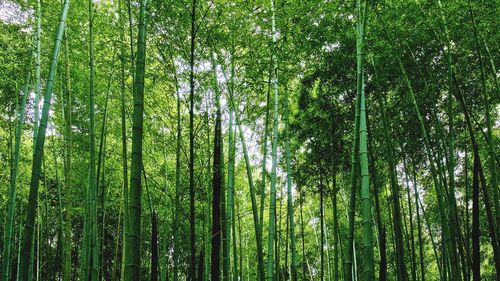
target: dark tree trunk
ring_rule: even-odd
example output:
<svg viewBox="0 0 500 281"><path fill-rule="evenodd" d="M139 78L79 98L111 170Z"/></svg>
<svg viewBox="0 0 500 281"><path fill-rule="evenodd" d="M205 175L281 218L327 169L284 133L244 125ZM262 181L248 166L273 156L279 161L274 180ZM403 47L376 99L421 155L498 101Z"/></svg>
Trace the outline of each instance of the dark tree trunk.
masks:
<svg viewBox="0 0 500 281"><path fill-rule="evenodd" d="M156 211L152 213L151 222L151 281L158 281L158 270L159 266L158 259L158 227Z"/></svg>
<svg viewBox="0 0 500 281"><path fill-rule="evenodd" d="M221 159L221 116L220 109L218 109L217 113L215 130L214 147L213 174L213 188L212 211L212 239L211 243L212 247L211 252L211 281L220 281L220 261L221 239L221 196L222 182Z"/></svg>

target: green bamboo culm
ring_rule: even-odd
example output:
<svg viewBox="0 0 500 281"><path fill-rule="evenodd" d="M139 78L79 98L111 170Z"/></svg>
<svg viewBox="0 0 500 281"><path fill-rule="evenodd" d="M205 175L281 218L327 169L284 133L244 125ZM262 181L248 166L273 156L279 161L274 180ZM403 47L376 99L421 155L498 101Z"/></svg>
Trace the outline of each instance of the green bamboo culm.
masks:
<svg viewBox="0 0 500 281"><path fill-rule="evenodd" d="M140 6L139 29L138 35L137 52L134 85L134 101L132 141L131 176L130 184L129 199L129 235L126 242L126 264L125 281L141 281L141 199L141 170L142 156L143 134L144 93L144 80L146 52L146 0L140 0Z"/></svg>
<svg viewBox="0 0 500 281"><path fill-rule="evenodd" d="M454 136L453 103L453 72L452 49L452 42L449 34L448 25L444 13L442 4L440 0L437 1L439 8L441 22L443 26L446 43L446 59L448 79L448 93L447 104L448 124L449 128L448 133L448 160L447 164L448 172L448 183L449 187L448 192L448 218L450 227L449 242L449 248L448 255L450 259L451 271L451 279L458 281L462 279L460 268L460 264L457 251L460 234L457 219L457 205L455 195L455 182L454 175L455 165Z"/></svg>
<svg viewBox="0 0 500 281"><path fill-rule="evenodd" d="M95 131L95 102L94 79L95 70L94 63L94 52L93 29L93 21L94 17L93 12L93 0L89 0L88 4L89 18L89 73L90 77L89 82L89 118L90 122L89 135L89 152L90 156L89 171L89 182L87 196L88 203L87 218L88 227L87 229L89 238L86 250L87 280L98 281L98 270L97 233L97 187L98 189L96 172Z"/></svg>
<svg viewBox="0 0 500 281"><path fill-rule="evenodd" d="M292 185L291 162L290 144L289 127L289 111L288 90L285 86L285 97L284 108L285 138L286 167L287 177L287 208L289 224L290 245L291 255L291 267L292 281L297 281L297 259L295 238L294 223L294 209Z"/></svg>
<svg viewBox="0 0 500 281"><path fill-rule="evenodd" d="M356 195L358 179L357 177L358 173L358 156L357 152L359 147L359 141L360 116L361 96L360 98L361 90L361 81L360 77L361 75L360 66L358 63L357 68L357 86L356 91L355 114L355 118L353 136L353 142L351 154L350 183L351 187L349 200L348 223L348 231L347 254L345 259L344 278L347 281L352 281L355 273L353 266L355 262L354 247L355 225ZM358 22L356 29L357 42L360 36L359 31L360 26ZM356 6L358 18L360 16L359 0L357 0ZM357 53L358 51L358 41L357 43ZM358 56L356 60L358 61Z"/></svg>
<svg viewBox="0 0 500 281"><path fill-rule="evenodd" d="M120 30L120 72L121 70L120 79L120 109L121 129L122 171L122 189L123 221L122 250L121 261L120 280L124 280L126 249L126 240L128 236L128 188L128 172L127 149L126 114L125 106L126 84L125 64L126 60L125 41L125 20L123 15L123 5L121 0L118 3Z"/></svg>
<svg viewBox="0 0 500 281"><path fill-rule="evenodd" d="M72 104L71 91L70 68L68 54L69 49L68 46L68 37L66 31L65 40L65 65L66 71L65 78L64 101L64 119L65 123L64 142L65 149L64 154L64 178L65 200L66 207L64 231L63 252L62 279L65 281L71 279L71 231L72 227L71 220L71 179L72 177L71 172L72 170L71 165L72 143L72 132L71 127L72 121L71 102Z"/></svg>
<svg viewBox="0 0 500 281"><path fill-rule="evenodd" d="M176 126L177 131L176 146L176 155L175 178L175 210L173 228L174 226L173 233L173 281L178 281L179 250L179 245L178 230L179 222L180 200L180 177L181 169L180 165L181 149L181 139L182 135L181 130L181 100L179 92L179 85L177 77L177 72L174 61L172 60L173 73L175 78L176 84Z"/></svg>
<svg viewBox="0 0 500 281"><path fill-rule="evenodd" d="M363 229L362 242L363 276L363 280L375 280L374 273L373 233L373 222L371 206L371 202L369 180L369 169L367 147L367 131L365 101L364 68L364 34L366 15L366 9L362 9L367 6L366 2L362 7L361 1L357 0L356 5L357 13L358 17L356 43L357 57L357 91L360 92L356 95L360 98L359 145L359 157L361 173L361 213Z"/></svg>
<svg viewBox="0 0 500 281"><path fill-rule="evenodd" d="M230 149L232 149L232 176L231 180L232 182L232 189L230 193L228 192L228 207L231 208L231 216L227 216L228 221L231 223L232 238L233 260L233 269L231 272L232 276L232 280L237 280L238 276L238 255L237 250L236 227L236 218L235 220L236 212L236 204L234 196L235 194L235 167L236 141L236 128L234 123L230 127L233 132L233 137L232 144L230 141ZM231 59L231 68L230 66L231 74L229 84L229 91L231 95L231 101L234 97L235 86L234 82L235 74L235 67L234 63L235 57L235 51L234 46L232 46ZM230 108L232 107L232 103L230 103ZM233 110L234 113L234 107Z"/></svg>
<svg viewBox="0 0 500 281"><path fill-rule="evenodd" d="M224 252L223 267L223 280L230 280L230 274L229 270L230 266L230 256L231 234L231 224L233 223L234 195L234 180L235 158L235 145L233 117L233 112L230 108L229 113L229 125L228 140L229 144L228 161L228 175L226 203L226 222L224 226L225 228L225 240L223 252Z"/></svg>
<svg viewBox="0 0 500 281"><path fill-rule="evenodd" d="M272 33L273 53L272 51L273 70L272 83L274 95L273 129L272 152L272 160L271 183L270 195L269 216L268 239L268 244L266 276L266 280L270 281L274 280L273 272L274 268L274 245L276 233L275 225L276 211L276 192L277 152L278 130L278 104L279 100L278 89L278 79L277 70L278 72L276 53L277 36L275 14L275 0L271 0L272 10Z"/></svg>
<svg viewBox="0 0 500 281"><path fill-rule="evenodd" d="M28 281L30 258L30 254L33 242L34 226L35 219L38 201L38 192L42 160L43 158L45 138L53 89L55 82L55 75L57 67L59 53L64 32L66 25L66 18L68 13L70 1L65 0L62 7L61 15L54 43L54 48L50 67L45 91L43 108L42 109L42 114L38 131L36 144L32 167L32 173L30 183L30 188L26 216L23 238L22 251L20 270L20 281Z"/></svg>
<svg viewBox="0 0 500 281"><path fill-rule="evenodd" d="M15 132L15 144L12 162L12 174L9 189L7 211L5 226L4 242L2 258L1 279L3 281L8 281L10 277L11 265L11 255L14 231L14 218L16 206L16 186L17 182L20 153L22 130L24 122L26 109L27 98L29 94L29 89L32 73L32 59L34 51L33 47L31 51L30 61L28 64L26 71L26 79L22 91L21 105L20 106L17 113L17 122Z"/></svg>
<svg viewBox="0 0 500 281"><path fill-rule="evenodd" d="M37 141L38 130L39 122L39 103L41 92L41 64L40 66L41 47L41 4L40 0L37 0L37 8L36 12L37 16L36 31L36 55L35 78L35 84L34 91L35 89L34 106L34 130L33 153L35 152L35 148Z"/></svg>
<svg viewBox="0 0 500 281"><path fill-rule="evenodd" d="M220 91L217 76L214 54L211 50L212 64L212 79L213 89L215 93L215 100L216 114L213 155L212 178L212 227L211 250L211 280L215 281L219 281L221 276L220 264L221 250L221 239L224 247L226 243L225 238L225 230L221 226L221 220L224 225L226 221L225 208L225 199L223 177L224 164L223 157L223 148L221 114ZM228 269L224 269L225 264L224 260L228 258L223 251L223 275L227 273Z"/></svg>

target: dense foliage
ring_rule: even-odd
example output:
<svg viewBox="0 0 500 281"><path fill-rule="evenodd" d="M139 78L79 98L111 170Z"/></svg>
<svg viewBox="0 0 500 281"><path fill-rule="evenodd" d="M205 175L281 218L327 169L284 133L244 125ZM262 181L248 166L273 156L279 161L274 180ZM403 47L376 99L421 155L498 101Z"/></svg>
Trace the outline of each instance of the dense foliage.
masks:
<svg viewBox="0 0 500 281"><path fill-rule="evenodd" d="M154 280L401 280L500 280L500 90L498 82L498 1L467 0L407 1L272 0L232 1L113 0L5 0L0 2L0 136L0 280Z"/></svg>

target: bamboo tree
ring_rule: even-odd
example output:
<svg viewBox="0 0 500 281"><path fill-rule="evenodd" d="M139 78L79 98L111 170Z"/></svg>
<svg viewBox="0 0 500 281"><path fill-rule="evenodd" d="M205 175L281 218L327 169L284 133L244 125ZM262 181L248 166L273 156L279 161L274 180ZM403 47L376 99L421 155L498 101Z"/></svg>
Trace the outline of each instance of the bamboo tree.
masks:
<svg viewBox="0 0 500 281"><path fill-rule="evenodd" d="M347 255L345 259L345 266L344 279L347 281L353 281L353 276L357 273L353 271L355 234L355 220L356 198L356 193L358 178L357 179L358 171L358 157L357 152L359 148L359 141L360 115L361 97L360 99L361 89L361 81L360 77L361 72L360 65L357 64L357 86L356 93L355 114L355 118L353 136L353 144L351 154L350 181L350 193L349 202L348 223L349 225L348 230ZM358 22L356 30L357 36L356 34L357 41L356 45L358 45L358 38L360 35L360 28ZM360 22L359 4L359 0L357 0L356 5L358 20Z"/></svg>
<svg viewBox="0 0 500 281"><path fill-rule="evenodd" d="M285 113L284 117L285 129L285 140L286 160L287 182L287 202L288 218L290 226L290 247L292 259L291 261L292 281L297 281L297 259L295 239L294 222L294 206L292 188L291 160L290 149L289 124L289 111L288 90L289 89L285 88Z"/></svg>
<svg viewBox="0 0 500 281"><path fill-rule="evenodd" d="M32 47L31 55L26 70L26 76L25 83L22 90L21 105L17 112L17 122L15 132L15 138L14 151L12 159L11 178L9 188L6 222L2 258L3 258L1 272L2 272L1 279L3 281L9 280L11 267L11 259L12 261L11 251L14 241L13 237L14 233L14 218L16 206L16 188L18 173L21 143L22 129L23 129L26 107L27 98L29 95L29 89L32 72L31 68L34 49Z"/></svg>
<svg viewBox="0 0 500 281"><path fill-rule="evenodd" d="M480 243L480 239L479 208L479 160L478 153L474 153L473 175L472 206L472 263L472 280L477 281L481 280L481 276L480 272L481 270Z"/></svg>
<svg viewBox="0 0 500 281"><path fill-rule="evenodd" d="M302 188L299 187L299 210L300 214L301 234L302 254L302 280L306 280L306 265L305 258L306 260L305 249L305 231L303 213L303 192Z"/></svg>
<svg viewBox="0 0 500 281"><path fill-rule="evenodd" d="M207 199L204 205L203 203L203 211L204 215L203 224L203 241L204 245L203 250L204 257L203 268L203 281L209 281L209 268L211 265L210 261L211 249L211 243L207 241L211 241L211 228L207 226L211 224L211 212L209 207L211 202L208 199L211 196L210 191L212 188L213 181L207 180ZM213 169L209 159L212 157L211 137L209 132L211 131L209 115L208 110L204 115L205 125L207 129L206 138L206 153L208 160L206 172L206 178L212 178ZM211 101L207 101L206 108L208 109Z"/></svg>
<svg viewBox="0 0 500 281"><path fill-rule="evenodd" d="M338 203L337 196L338 192L337 181L337 175L335 171L333 172L332 195L332 200L333 222L333 245L334 249L333 266L333 281L339 281L339 248L340 244L339 240L339 236L338 213Z"/></svg>
<svg viewBox="0 0 500 281"><path fill-rule="evenodd" d="M16 277L15 280L17 281L19 280L20 270L19 271L20 266L21 250L21 248L22 226L23 225L19 224L18 239L17 259Z"/></svg>
<svg viewBox="0 0 500 281"><path fill-rule="evenodd" d="M272 61L271 63L271 68L269 72L269 77L267 93L266 98L266 109L265 118L264 137L262 145L262 166L261 177L260 204L259 223L261 239L262 241L263 230L262 232L263 227L263 223L265 204L266 182L267 170L266 171L268 148L267 144L269 128L270 103L271 89L272 88L271 81L273 73L272 70Z"/></svg>
<svg viewBox="0 0 500 281"><path fill-rule="evenodd" d="M65 0L63 5L56 37L54 44L54 49L51 64L47 81L44 99L44 104L42 110L42 117L40 122L32 167L32 172L30 184L30 188L28 202L23 238L22 253L20 271L21 271L20 278L21 281L28 281L28 277L31 248L33 244L33 234L38 198L38 191L45 138L52 94L55 81L55 74L57 67L57 62L61 43L66 24L66 18L69 8L69 0Z"/></svg>
<svg viewBox="0 0 500 281"><path fill-rule="evenodd" d="M369 175L369 168L367 150L367 130L365 104L364 79L364 32L366 16L366 2L362 5L360 0L356 0L357 18L357 33L356 37L357 69L357 95L360 99L359 118L359 152L361 184L361 215L363 223L362 255L363 259L363 274L364 280L374 280L374 265L373 242L372 216L370 196Z"/></svg>
<svg viewBox="0 0 500 281"><path fill-rule="evenodd" d="M33 125L34 129L33 140L33 155L35 157L38 134L39 127L40 125L39 106L41 94L41 36L41 18L42 14L41 7L41 1L37 0L37 10L36 8L37 16L36 41L36 59L35 82L35 87L34 110L34 120ZM32 239L32 243L30 251L30 263L28 277L30 281L32 280L33 267L34 259L34 246L35 236L33 235Z"/></svg>
<svg viewBox="0 0 500 281"><path fill-rule="evenodd" d="M274 100L273 123L272 159L271 184L270 195L269 216L268 239L267 265L266 276L266 280L270 281L274 280L273 274L274 256L274 243L276 235L275 225L276 213L276 190L277 152L278 130L278 85L276 49L277 35L275 19L275 0L271 0L272 10L272 34L273 50L272 55L273 67L272 86L273 84Z"/></svg>
<svg viewBox="0 0 500 281"><path fill-rule="evenodd" d="M141 281L141 197L141 181L142 159L143 133L144 95L144 80L146 52L146 0L140 0L140 11L137 47L137 57L135 70L134 89L134 102L133 121L132 144L131 175L129 197L129 234L126 245L126 266L125 281Z"/></svg>
<svg viewBox="0 0 500 281"><path fill-rule="evenodd" d="M415 199L415 203L417 222L418 242L419 248L420 270L420 276L422 281L425 281L425 268L424 263L425 265L424 247L425 245L423 240L421 223L420 214L419 193L417 187L416 173L416 169L414 161L414 157L411 157L412 160L411 160L413 168L412 173L413 171L413 188Z"/></svg>
<svg viewBox="0 0 500 281"><path fill-rule="evenodd" d="M440 9L440 15L444 30L447 47L446 54L448 77L448 95L447 108L449 132L448 141L448 181L449 185L448 196L448 215L449 223L454 226L458 226L456 206L455 191L454 168L455 168L454 145L454 132L453 128L454 124L453 115L453 96L452 92L453 86L453 80L452 75L453 71L452 58L452 47L446 20L444 14L442 5L440 0L438 0L438 5ZM451 276L452 280L461 280L460 269L460 264L457 255L457 237L459 237L459 227L453 227L450 232L450 243L449 252L451 268Z"/></svg>
<svg viewBox="0 0 500 281"><path fill-rule="evenodd" d="M103 270L102 266L104 262L103 246L105 231L105 204L104 206L105 198L105 182L104 178L105 172L104 173L105 161L105 148L107 136L107 120L108 112L109 96L111 89L111 82L113 75L114 71L111 71L108 81L107 90L105 99L105 103L100 135L99 146L97 169L96 178L96 196L98 197L99 201L101 217L100 232L103 237L97 237L96 242L96 247L99 247L96 251L97 258L96 263L98 266L98 280L101 280ZM99 195L99 185L101 187ZM97 211L97 201L96 203L96 213ZM98 232L97 227L95 232ZM100 175L102 170L102 176Z"/></svg>
<svg viewBox="0 0 500 281"><path fill-rule="evenodd" d="M197 0L192 0L191 15L190 49L190 57L189 61L190 67L190 83L189 106L189 190L190 212L190 261L189 265L190 281L196 281L195 270L196 249L195 246L195 198L194 175L194 162L195 158L194 151L194 86L194 66L195 50L196 28L196 5Z"/></svg>
<svg viewBox="0 0 500 281"><path fill-rule="evenodd" d="M211 280L220 280L220 246L221 240L220 211L220 197L222 181L221 161L221 124L220 109L217 109L214 145L214 153L213 176L213 190L212 213L212 236L211 259Z"/></svg>
<svg viewBox="0 0 500 281"><path fill-rule="evenodd" d="M323 189L324 189L321 175L321 171L320 174L320 183L319 187L320 201L320 249L320 281L324 281L324 230L324 206L323 201L324 193Z"/></svg>
<svg viewBox="0 0 500 281"><path fill-rule="evenodd" d="M151 253L151 281L158 281L158 276L159 274L158 270L159 266L158 259L158 221L157 216L155 211L154 210L151 216Z"/></svg>
<svg viewBox="0 0 500 281"><path fill-rule="evenodd" d="M224 191L222 180L223 169L222 167L223 163L222 140L220 92L218 83L215 63L213 59L212 64L213 80L213 85L216 96L216 115L213 160L213 178L212 187L213 191L212 208L212 225L211 258L211 280L216 281L220 281L220 261L221 239L221 216L224 220L223 223L225 223L225 214L223 217L224 207L221 211L221 203Z"/></svg>
<svg viewBox="0 0 500 281"><path fill-rule="evenodd" d="M72 221L71 194L72 168L71 164L72 144L72 132L71 128L72 118L71 102L72 104L70 70L68 50L68 37L66 31L65 40L65 66L66 70L65 79L65 87L64 96L65 106L64 111L65 131L64 136L65 140L64 169L64 178L65 200L66 209L65 218L65 223L63 247L63 266L62 273L64 281L69 281L71 278L71 236L72 226L71 219Z"/></svg>
<svg viewBox="0 0 500 281"><path fill-rule="evenodd" d="M224 245L223 253L224 257L223 263L223 280L229 280L230 278L229 274L230 262L231 226L233 224L234 194L234 189L235 149L235 140L234 136L233 115L233 110L231 105L229 110L228 141L229 145L228 160L228 177L226 203L226 224L224 225L225 229L225 238L226 242ZM231 96L233 96L234 86L234 65L232 61L231 66L231 75L230 86L229 91Z"/></svg>
<svg viewBox="0 0 500 281"><path fill-rule="evenodd" d="M415 244L414 233L413 214L411 198L410 193L410 184L408 168L405 157L404 159L403 157L403 166L405 177L407 201L409 214L408 213L410 227L409 234L411 264L412 276L412 280L417 281L417 270L416 259Z"/></svg>
<svg viewBox="0 0 500 281"><path fill-rule="evenodd" d="M94 9L92 0L89 0L88 4L89 18L89 73L90 77L89 82L89 118L90 122L89 129L89 182L87 194L87 232L87 240L85 260L87 271L84 278L94 281L98 279L97 242L97 192L97 188L95 152L95 110L94 77L95 73L94 60L93 19L94 21L93 11Z"/></svg>
<svg viewBox="0 0 500 281"><path fill-rule="evenodd" d="M227 230L227 226L231 227L230 226L227 217L228 208L227 204L226 183L223 181L221 188L221 204L220 202L221 208L221 231L220 229L221 235L222 245L221 250L222 248L222 280L229 280L230 268L230 235L229 237L226 232Z"/></svg>
<svg viewBox="0 0 500 281"><path fill-rule="evenodd" d="M128 183L128 172L127 149L127 142L125 112L125 58L126 58L124 42L125 38L124 31L125 28L124 21L122 14L122 5L121 0L118 2L119 8L119 21L121 26L120 31L120 38L122 43L120 45L120 66L121 70L120 85L120 96L121 100L120 105L121 130L122 166L122 178L123 212L123 232L121 266L121 273L120 280L124 280L126 252L126 242L128 235L129 210L128 197L129 190Z"/></svg>
<svg viewBox="0 0 500 281"><path fill-rule="evenodd" d="M33 139L34 137L33 146L33 153L35 153L35 147L37 142L39 122L40 122L39 111L39 101L41 94L41 67L40 62L41 58L41 14L42 16L41 7L41 1L37 0L37 5L36 14L37 18L36 23L36 50L35 73L35 86L34 91L35 89L34 106L34 132Z"/></svg>
<svg viewBox="0 0 500 281"><path fill-rule="evenodd" d="M363 264L364 268L365 280L374 280L374 267L373 262L374 258L373 253L373 245L372 238L373 240L372 219L369 183L367 147L366 126L365 104L364 90L361 93L360 122L360 149L361 179L362 216L363 220L363 247L362 251L364 263Z"/></svg>
<svg viewBox="0 0 500 281"><path fill-rule="evenodd" d="M178 233L179 222L180 200L180 164L181 136L182 138L181 129L181 101L179 91L179 84L177 76L177 72L173 58L171 61L173 75L174 75L176 94L176 128L177 132L176 145L176 155L175 178L175 212L174 216L173 243L173 281L178 281L179 248Z"/></svg>
<svg viewBox="0 0 500 281"><path fill-rule="evenodd" d="M232 279L233 281L237 281L238 279L239 274L238 267L238 249L237 251L238 246L237 242L236 225L236 202L234 199L232 212L233 214L231 223L232 233L232 240L233 262ZM236 191L233 191L233 197L235 192ZM241 244L241 239L240 242Z"/></svg>
<svg viewBox="0 0 500 281"><path fill-rule="evenodd" d="M236 128L232 123L230 127L233 132L233 138L232 142L233 143L229 142L230 146L230 151L232 148L232 161L231 166L228 168L233 170L231 171L232 177L227 179L232 182L232 189L230 193L228 187L228 207L231 212L231 214L227 216L227 218L231 225L232 236L233 242L233 263L232 280L236 281L238 277L238 267L237 250L236 227L236 222L235 218L236 214L235 189L235 165L236 143L235 135L236 133ZM234 99L235 84L234 82L235 76L234 57L235 59L234 51L234 47L232 47L231 63L231 67L230 90Z"/></svg>
<svg viewBox="0 0 500 281"><path fill-rule="evenodd" d="M379 254L380 258L379 271L379 281L385 281L387 278L387 269L386 246L386 234L385 227L382 222L380 206L379 191L379 182L377 178L376 160L373 154L374 151L373 146L373 140L371 128L371 124L368 117L371 115L367 114L367 122L368 144L368 156L370 160L370 169L369 171L372 177L374 197L375 197L375 213L376 215L375 220L377 225L378 237ZM372 57L371 63L374 70L375 82L377 88L380 88Z"/></svg>

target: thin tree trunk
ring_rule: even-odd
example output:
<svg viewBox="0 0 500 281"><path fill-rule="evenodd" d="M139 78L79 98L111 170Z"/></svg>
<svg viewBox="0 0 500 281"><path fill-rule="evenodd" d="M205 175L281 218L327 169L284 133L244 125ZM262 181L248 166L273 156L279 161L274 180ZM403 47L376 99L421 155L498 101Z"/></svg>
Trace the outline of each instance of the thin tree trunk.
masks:
<svg viewBox="0 0 500 281"><path fill-rule="evenodd" d="M260 199L260 212L259 217L260 221L259 221L261 240L263 240L263 232L262 230L264 225L263 221L264 217L265 202L266 184L265 185L267 173L266 167L267 165L267 160L268 148L267 144L269 128L270 103L271 93L271 80L273 75L272 68L269 73L268 89L267 93L266 102L266 113L264 123L265 121L264 133L264 137L262 145L262 152L263 156L262 161L261 182ZM263 281L263 272L260 280ZM271 63L271 69L273 66L272 61Z"/></svg>
<svg viewBox="0 0 500 281"><path fill-rule="evenodd" d="M479 204L479 162L478 153L476 153L477 149L475 146L474 150L473 179L472 202L472 260L472 281L480 281L481 279L480 269L481 265L480 250L480 239Z"/></svg>
<svg viewBox="0 0 500 281"><path fill-rule="evenodd" d="M94 112L95 108L94 79L94 52L93 29L93 22L94 18L93 13L94 9L92 0L89 0L88 4L89 18L89 61L90 72L89 91L89 114L90 126L89 131L90 155L90 160L88 193L90 205L88 207L89 221L89 246L87 249L87 280L98 281L98 272L99 272L97 256L97 193L98 185L96 173L95 148L95 116Z"/></svg>
<svg viewBox="0 0 500 281"><path fill-rule="evenodd" d="M408 173L408 169L405 158L403 158L403 167L405 176L406 188L407 201L408 207L409 222L410 226L409 235L411 256L412 268L412 280L417 281L417 266L416 262L415 243L414 235L413 214L412 205L410 193L410 183Z"/></svg>
<svg viewBox="0 0 500 281"><path fill-rule="evenodd" d="M234 137L233 118L233 114L230 109L229 116L229 136L228 177L226 202L226 222L224 226L225 228L225 238L226 242L223 250L224 251L223 280L230 281L230 269L231 233L233 221L234 197L234 176L235 154L235 142Z"/></svg>
<svg viewBox="0 0 500 281"><path fill-rule="evenodd" d="M51 101L53 88L55 83L55 75L60 47L66 23L66 18L69 8L69 0L65 0L63 5L56 37L54 44L54 49L51 64L47 81L41 120L37 135L37 139L33 161L28 202L26 213L25 226L23 237L23 242L20 272L21 270L20 281L28 281L30 259L33 242L34 225L38 200L38 191L39 187L41 164L42 166L43 151Z"/></svg>
<svg viewBox="0 0 500 281"><path fill-rule="evenodd" d="M305 235L304 224L303 213L302 190L303 189L299 188L299 207L300 215L301 233L302 253L302 280L307 280L306 278L306 274L307 268L306 268L305 241Z"/></svg>
<svg viewBox="0 0 500 281"><path fill-rule="evenodd" d="M222 176L222 159L221 120L221 112L220 107L219 94L217 94L217 107L215 131L214 144L213 176L213 180L212 219L211 264L211 281L220 281L220 261L221 239L221 225L220 221L221 217L221 206Z"/></svg>
<svg viewBox="0 0 500 281"><path fill-rule="evenodd" d="M272 0L272 30L273 38L272 36L273 46L272 58L273 64L273 76L272 80L274 95L273 127L272 156L271 186L270 193L269 217L268 238L268 246L267 261L266 280L269 281L274 280L273 272L274 252L274 248L273 246L276 236L275 222L276 218L276 191L277 153L278 131L278 85L276 49L277 35L275 17L275 0Z"/></svg>
<svg viewBox="0 0 500 281"><path fill-rule="evenodd" d="M69 57L68 36L66 31L65 40L65 66L66 70L65 79L65 85L64 98L65 106L64 111L65 131L64 138L65 142L64 175L65 203L66 208L65 219L64 241L63 244L63 260L62 277L63 281L67 281L71 280L71 267L72 263L71 258L72 248L71 244L72 218L72 203L71 198L72 194L71 190L72 184L72 167L71 163L72 147L72 131L71 127L72 123L72 115L71 76L69 61Z"/></svg>
<svg viewBox="0 0 500 281"><path fill-rule="evenodd" d="M150 281L158 281L158 277L159 273L158 270L159 266L158 255L158 221L157 217L156 212L153 211L151 218L151 277Z"/></svg>
<svg viewBox="0 0 500 281"><path fill-rule="evenodd" d="M190 281L196 281L195 270L196 255L195 238L195 198L194 175L194 162L195 158L194 151L194 89L194 66L196 27L196 0L192 0L191 21L191 29L190 38L191 42L190 49L190 91L189 98L190 102L189 113L189 181L190 219L190 261L189 265Z"/></svg>
<svg viewBox="0 0 500 281"><path fill-rule="evenodd" d="M96 182L97 186L96 190L96 194L99 193L99 185L100 187L100 195L98 195L99 203L100 207L101 219L100 229L97 234L101 233L102 238L98 236L96 242L98 248L97 253L98 276L97 277L98 280L102 280L104 260L103 247L105 228L104 229L105 223L105 182L104 178L105 172L104 173L105 161L105 150L107 134L107 123L108 107L111 82L113 71L112 71L109 78L108 83L103 116L101 129L100 136L98 158L96 178ZM102 170L102 176L100 175ZM97 209L97 203L96 206Z"/></svg>
<svg viewBox="0 0 500 281"><path fill-rule="evenodd" d="M452 280L460 281L462 276L457 251L457 239L460 235L460 229L458 226L456 205L454 172L455 168L454 134L453 123L454 125L453 106L453 78L452 51L452 43L450 38L446 20L444 15L443 8L440 0L438 0L438 5L440 9L440 15L444 30L447 46L446 58L447 62L448 80L448 96L447 103L448 111L447 109L448 119L448 162L447 160L449 190L448 191L448 216L449 224L453 226L450 232L450 243L449 252L451 268L451 276Z"/></svg>
<svg viewBox="0 0 500 281"><path fill-rule="evenodd" d="M126 90L125 81L126 81L125 74L125 60L126 56L124 43L125 39L124 29L125 29L124 19L122 15L122 3L121 0L119 2L119 21L121 26L120 33L121 44L120 45L120 66L121 70L120 87L120 99L121 97L120 106L121 132L121 140L122 180L122 192L123 224L122 252L121 263L121 273L120 280L124 280L126 259L126 241L129 235L128 227L129 219L129 200L128 196L129 192L128 181L128 172L127 149L126 117L125 94Z"/></svg>
<svg viewBox="0 0 500 281"><path fill-rule="evenodd" d="M142 157L143 131L144 97L144 80L146 52L146 0L140 0L140 11L137 47L137 55L134 84L134 102L133 121L132 144L131 176L129 198L129 212L128 216L129 234L126 245L126 266L125 281L141 281L141 183Z"/></svg>
<svg viewBox="0 0 500 281"><path fill-rule="evenodd" d="M41 62L40 64L41 58L41 18L42 14L41 7L41 1L37 0L37 5L36 14L37 18L36 25L36 60L35 65L36 63L35 78L35 89L34 106L34 120L33 124L34 128L34 132L33 137L34 137L33 146L33 153L35 153L35 148L37 141L39 125L40 121L39 110L39 104L41 93Z"/></svg>
<svg viewBox="0 0 500 281"><path fill-rule="evenodd" d="M324 216L323 191L323 185L322 181L321 172L320 173L320 184L319 188L320 200L320 281L324 281Z"/></svg>
<svg viewBox="0 0 500 281"><path fill-rule="evenodd" d="M422 230L420 217L419 204L419 193L417 188L416 171L415 163L414 162L413 157L411 157L412 164L413 168L412 170L413 174L413 185L415 200L415 202L417 221L418 243L419 247L420 272L420 276L422 281L425 281L425 268L424 243L422 235Z"/></svg>
<svg viewBox="0 0 500 281"><path fill-rule="evenodd" d="M339 279L339 232L338 219L337 196L338 191L337 184L337 175L334 170L333 177L332 189L333 223L333 245L334 249L333 268L333 275L334 281L338 281Z"/></svg>
<svg viewBox="0 0 500 281"><path fill-rule="evenodd" d="M285 91L285 113L284 117L285 129L285 140L286 160L287 182L287 206L288 218L290 226L289 228L291 257L291 281L297 281L297 256L296 252L294 215L294 206L292 186L291 161L289 127L289 111L288 90L286 86Z"/></svg>
<svg viewBox="0 0 500 281"><path fill-rule="evenodd" d="M378 235L379 255L380 260L379 263L379 281L385 281L387 277L387 269L385 233L385 228L382 223L381 213L380 209L379 188L379 183L377 179L377 171L375 163L376 163L375 158L373 154L374 151L373 146L373 140L371 128L370 116L367 111L367 122L368 144L368 156L370 160L370 171L372 179L373 185L373 189L375 201L375 210ZM378 88L379 88L377 77L375 72L375 82ZM373 60L372 65L373 67Z"/></svg>

